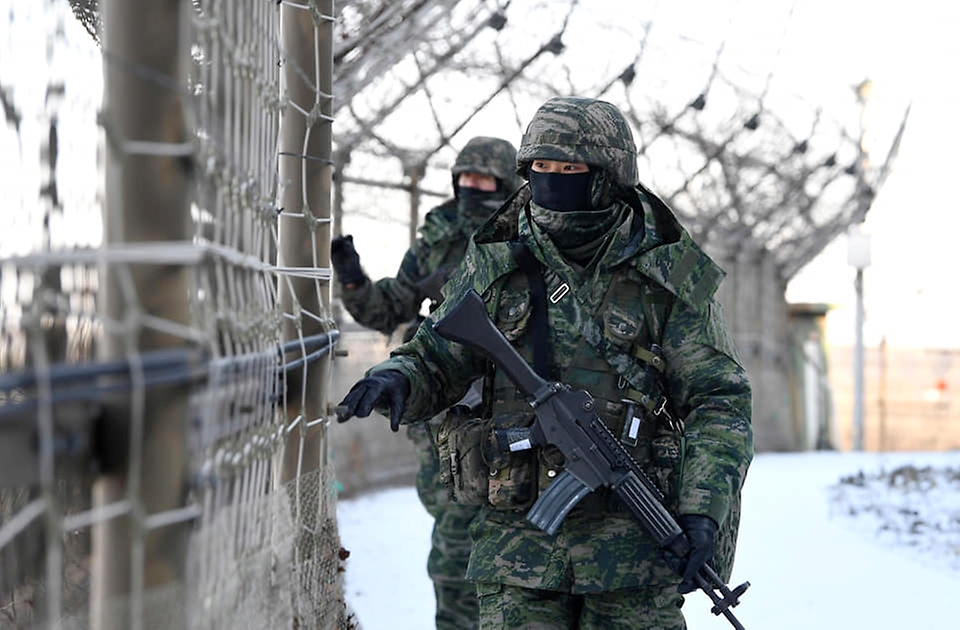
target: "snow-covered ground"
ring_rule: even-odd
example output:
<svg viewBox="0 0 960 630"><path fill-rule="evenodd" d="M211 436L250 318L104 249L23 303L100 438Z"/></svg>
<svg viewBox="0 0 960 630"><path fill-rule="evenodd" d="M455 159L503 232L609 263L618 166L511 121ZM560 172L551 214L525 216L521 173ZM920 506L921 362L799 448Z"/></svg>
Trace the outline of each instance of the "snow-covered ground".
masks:
<svg viewBox="0 0 960 630"><path fill-rule="evenodd" d="M960 462L960 453L820 453L756 455L745 486L742 525L732 585L748 580L752 585L734 611L747 630L940 630L960 627ZM351 553L346 563L346 596L363 630L421 630L431 628L434 611L432 587L425 570L432 521L411 487L380 491L338 503L338 516L342 545ZM690 630L731 628L725 618L712 616L707 595L695 592L687 597L684 610Z"/></svg>

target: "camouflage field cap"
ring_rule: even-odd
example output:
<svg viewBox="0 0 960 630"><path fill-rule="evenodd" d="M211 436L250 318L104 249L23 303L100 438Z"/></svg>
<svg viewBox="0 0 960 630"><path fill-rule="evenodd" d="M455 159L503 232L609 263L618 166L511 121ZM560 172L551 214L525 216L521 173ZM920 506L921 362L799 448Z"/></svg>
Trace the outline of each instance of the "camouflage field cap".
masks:
<svg viewBox="0 0 960 630"><path fill-rule="evenodd" d="M636 158L636 149L630 128L620 110L612 104L601 100L577 97L553 97L541 105L528 126L517 155L517 173L525 177L531 161L535 159L547 159L572 162L580 162L603 168L611 173L617 183L626 186L635 186L639 179Z"/></svg>
<svg viewBox="0 0 960 630"><path fill-rule="evenodd" d="M458 175L463 172L471 172L493 176L502 181L504 190L513 191L520 185L516 180L516 148L509 142L500 138L481 136L477 136L468 141L456 158L452 171L455 183Z"/></svg>

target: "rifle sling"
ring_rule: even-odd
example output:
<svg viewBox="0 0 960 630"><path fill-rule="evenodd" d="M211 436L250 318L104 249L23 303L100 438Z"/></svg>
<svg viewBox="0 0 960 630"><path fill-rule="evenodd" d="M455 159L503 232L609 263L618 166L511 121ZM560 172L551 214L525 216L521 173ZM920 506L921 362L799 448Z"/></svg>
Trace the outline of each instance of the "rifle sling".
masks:
<svg viewBox="0 0 960 630"><path fill-rule="evenodd" d="M549 357L549 346L547 332L547 326L546 289L540 262L523 242L515 242L510 244L510 251L521 270L525 273L531 292L531 303L530 326L532 334L534 361L534 370L543 378L550 380Z"/></svg>

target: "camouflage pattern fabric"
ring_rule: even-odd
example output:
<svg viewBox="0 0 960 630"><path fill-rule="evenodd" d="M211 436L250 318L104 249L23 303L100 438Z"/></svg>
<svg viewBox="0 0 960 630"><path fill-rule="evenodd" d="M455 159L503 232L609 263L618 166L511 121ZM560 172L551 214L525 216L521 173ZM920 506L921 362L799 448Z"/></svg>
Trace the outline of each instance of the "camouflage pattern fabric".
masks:
<svg viewBox="0 0 960 630"><path fill-rule="evenodd" d="M499 138L483 136L478 136L469 140L459 153L451 170L455 191L457 187L456 181L460 173L467 172L479 173L495 177L502 181L502 190L508 193L516 190L523 184L516 175L516 148L509 142Z"/></svg>
<svg viewBox="0 0 960 630"><path fill-rule="evenodd" d="M724 273L698 248L665 204L640 185L618 191L622 218L587 266L573 266L530 216L530 192L524 187L475 234L462 264L443 289L445 299L430 319L439 319L471 288L483 297L493 320L529 362L533 339L516 313L505 318L499 304L501 289L521 285L509 243L521 240L543 264L548 296L563 283L569 289L567 296L548 306L548 337L552 351L552 374L575 387L590 389L590 381L571 359L596 330L594 319L612 288L626 278L670 293L673 305L659 323L665 369L663 382L675 412L686 424L670 503L677 513L709 516L728 530L738 511L738 496L752 456L751 388L714 296ZM654 542L629 514L612 511L595 501L591 509L574 508L553 537L525 521L525 510L485 508L471 526L473 547L466 576L478 583L483 627L598 627L683 628L676 588L680 580L663 560ZM517 161L536 158L581 161L610 170L621 185L635 180L636 166L628 127L614 106L587 99L555 98L543 105L528 128ZM413 423L453 404L486 368L484 356L439 337L430 325L422 325L410 342L395 349L390 358L369 371L397 370L409 377L411 389L402 422ZM615 358L595 365L611 374L608 383L630 372ZM651 451L635 451L642 467L650 466ZM606 608L606 617L592 625L592 615ZM624 314L642 321L644 313Z"/></svg>
<svg viewBox="0 0 960 630"><path fill-rule="evenodd" d="M439 460L428 423L408 426L407 433L414 445L417 460L416 487L419 499L434 519L427 569L434 586L436 605L435 623L438 630L455 630L476 628L478 607L474 584L465 580L465 573L470 554L470 541L465 531L478 512L477 506L461 506L450 502L447 489L439 478ZM388 334L402 324L416 318L423 298L415 285L438 268L452 269L462 257L467 245L467 237L458 228L452 208L457 208L455 200L428 213L418 241L407 251L395 278L383 278L375 283L367 282L353 290L343 289L342 294L343 304L359 323Z"/></svg>
<svg viewBox="0 0 960 630"><path fill-rule="evenodd" d="M389 335L400 326L416 320L425 296L417 285L439 270L449 275L463 258L471 234L478 224L477 218L485 220L520 183L515 174L516 150L508 141L489 137L475 137L469 141L459 153L452 171L456 190L456 177L464 171L494 176L503 182L500 191L492 194L449 200L429 211L420 230L420 237L405 254L395 277L365 282L353 289L343 288L341 295L344 306L359 324ZM478 513L479 507L458 505L450 501L448 490L439 478L439 461L433 438L441 415L426 424L408 426L408 436L414 444L418 463L416 486L421 503L435 519L427 568L435 589L437 608L435 621L438 630L459 630L477 627L478 606L474 584L464 579L471 548L468 526Z"/></svg>
<svg viewBox="0 0 960 630"><path fill-rule="evenodd" d="M604 592L587 597L526 589L495 583L482 583L477 586L480 602L480 630L500 630L510 628L522 628L526 630L554 630L560 628L575 628L583 630L686 630L686 625L680 610L683 599L673 588L649 588Z"/></svg>
<svg viewBox="0 0 960 630"><path fill-rule="evenodd" d="M402 325L416 319L425 297L417 288L417 283L425 279L439 268L451 272L463 257L469 236L459 230L456 218L457 201L452 199L429 211L420 230L420 238L407 250L394 277L383 278L374 282L366 281L352 289L342 288L341 298L346 309L359 324L389 335Z"/></svg>
<svg viewBox="0 0 960 630"><path fill-rule="evenodd" d="M449 275L462 260L469 237L479 224L472 217L479 215L486 219L520 184L515 174L516 151L512 144L502 139L483 136L471 138L458 154L453 170L454 192L458 191L456 181L459 174L468 171L495 177L502 182L500 192L477 199L450 199L428 212L420 229L420 236L406 252L395 277L381 279L375 282L366 281L352 289L343 288L341 296L344 306L357 322L364 326L389 335L400 326L416 319L426 296L416 286L439 270Z"/></svg>
<svg viewBox="0 0 960 630"><path fill-rule="evenodd" d="M676 492L679 513L708 515L724 525L734 496L738 496L752 453L749 383L726 333L720 314L709 299L705 305L693 305L678 297L678 304L664 324L668 387L676 409L686 423L683 477ZM554 538L527 524L523 511L488 511L473 526L474 545L467 574L470 579L560 593L583 594L655 587L675 587L680 580L663 561L651 539L633 518L606 514L598 520L585 513L571 512ZM462 346L439 338L429 326L422 326L412 341L396 349L391 358L371 370L394 369L404 372L412 383L404 421L413 421L434 409L448 407L476 375L483 374L485 360ZM457 273L445 288L446 300L434 316L438 318L470 288L487 297L498 280L515 272L515 264L503 243L494 242L472 246L463 264L469 273ZM561 378L575 386L581 385L568 377L562 362L580 342L576 319L551 319L551 343L560 362L553 368ZM663 245L654 221L648 221L637 254L625 261L634 271L658 264L669 266L654 250ZM610 282L603 257L589 281L572 285L572 290L590 299L590 286ZM686 299L699 284L676 276L668 289L680 292ZM516 339L523 355L530 357L529 334ZM531 240L528 244L540 256L552 247ZM561 274L574 282L577 274L570 272ZM693 270L692 275L710 276L704 272ZM682 260L682 252L668 253Z"/></svg>
<svg viewBox="0 0 960 630"><path fill-rule="evenodd" d="M436 516L431 538L431 549L427 564L428 574L433 582L436 599L435 623L437 630L456 630L476 628L478 617L478 602L474 584L464 578L472 548L472 541L469 533L471 524L479 513L479 507L452 504L444 498L443 506ZM434 484L434 488L443 487Z"/></svg>

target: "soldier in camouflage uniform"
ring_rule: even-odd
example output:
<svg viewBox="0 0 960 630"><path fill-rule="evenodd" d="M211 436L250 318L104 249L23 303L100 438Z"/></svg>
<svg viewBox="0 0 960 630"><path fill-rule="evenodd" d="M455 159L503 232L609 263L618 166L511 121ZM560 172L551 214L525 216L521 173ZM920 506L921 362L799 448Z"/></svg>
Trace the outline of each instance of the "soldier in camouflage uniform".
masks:
<svg viewBox="0 0 960 630"><path fill-rule="evenodd" d="M525 511L563 468L562 456L552 447L498 453L482 428L476 441L484 457L457 459L454 484L479 489L486 505L471 527L473 545L467 574L478 586L481 628L683 629L683 594L695 591L694 575L710 558L721 577L729 580L739 520L740 490L752 457L751 388L714 296L724 274L694 243L667 206L638 182L635 146L625 118L612 104L591 99L558 96L543 104L530 122L518 153L518 172L530 181L475 235L463 263L444 288L445 301L430 319L439 319L471 288L483 297L492 320L542 376L590 391L598 414L660 488L689 541L691 552L682 559L668 560L633 517L610 491L594 491L575 506L552 537L525 521ZM477 376L485 376L483 418L448 427L454 459L470 451L471 441L458 433L475 421L491 429L530 426L533 411L509 380L478 353L438 336L430 325L422 325L411 342L401 346L353 387L337 410L341 421L380 409L396 423L413 422L451 404Z"/></svg>
<svg viewBox="0 0 960 630"><path fill-rule="evenodd" d="M506 140L481 136L472 138L459 153L452 169L454 197L428 212L420 229L420 237L405 254L396 276L371 282L363 271L351 235L339 236L332 240L331 255L335 276L341 284L343 305L359 324L390 335L399 327L406 325L408 341L422 318L418 316L423 301L429 298L431 312L441 301L440 287L462 259L470 236L520 184L516 175L516 148ZM469 525L479 510L479 506L451 503L446 486L438 479L439 466L433 438L442 415L426 423L410 424L406 432L415 445L418 462L416 485L421 502L435 520L428 569L436 594L436 628L458 630L477 627L477 599L474 585L464 578L470 551Z"/></svg>

